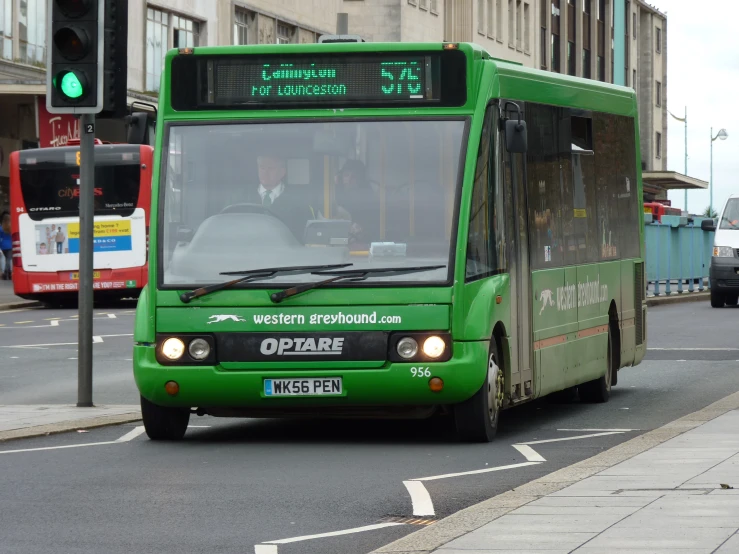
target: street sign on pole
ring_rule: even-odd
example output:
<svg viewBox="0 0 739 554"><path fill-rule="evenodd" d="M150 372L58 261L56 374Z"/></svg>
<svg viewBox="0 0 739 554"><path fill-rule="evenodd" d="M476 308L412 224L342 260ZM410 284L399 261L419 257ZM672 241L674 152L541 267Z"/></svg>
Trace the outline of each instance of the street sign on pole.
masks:
<svg viewBox="0 0 739 554"><path fill-rule="evenodd" d="M80 144L80 201L79 205L80 219L79 287L78 296L79 315L78 324L78 407L92 407L92 373L93 362L92 351L93 279L93 252L94 220L95 154L94 150L95 116L91 114L81 115Z"/></svg>

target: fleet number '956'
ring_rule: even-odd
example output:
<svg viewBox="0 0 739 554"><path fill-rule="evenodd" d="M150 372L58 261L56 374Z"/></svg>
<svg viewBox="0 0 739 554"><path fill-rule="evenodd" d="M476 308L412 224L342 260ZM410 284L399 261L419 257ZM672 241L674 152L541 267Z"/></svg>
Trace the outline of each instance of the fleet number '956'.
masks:
<svg viewBox="0 0 739 554"><path fill-rule="evenodd" d="M411 374L415 377L429 377L431 376L430 369L429 367L412 367L410 368Z"/></svg>

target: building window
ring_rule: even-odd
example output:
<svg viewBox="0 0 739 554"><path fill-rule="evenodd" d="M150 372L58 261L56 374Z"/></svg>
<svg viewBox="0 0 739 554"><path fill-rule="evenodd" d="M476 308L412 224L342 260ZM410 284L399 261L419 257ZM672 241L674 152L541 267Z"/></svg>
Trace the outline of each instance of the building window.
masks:
<svg viewBox="0 0 739 554"><path fill-rule="evenodd" d="M289 44L291 41L290 37L294 34L295 30L293 27L287 25L282 23L277 23L277 44Z"/></svg>
<svg viewBox="0 0 739 554"><path fill-rule="evenodd" d="M428 5L428 0L419 0L419 8L423 10L427 10L428 8L427 3Z"/></svg>
<svg viewBox="0 0 739 554"><path fill-rule="evenodd" d="M13 17L13 4L14 0L0 0L0 58L11 60L13 59L13 41L12 37Z"/></svg>
<svg viewBox="0 0 739 554"><path fill-rule="evenodd" d="M249 34L248 30L249 24L249 14L243 10L236 10L234 16L234 36L233 40L235 45L245 45L249 44Z"/></svg>
<svg viewBox="0 0 739 554"><path fill-rule="evenodd" d="M147 8L147 28L146 32L147 42L146 65L146 91L158 91L159 89L164 57L168 47L168 31L169 17L167 13L150 8Z"/></svg>
<svg viewBox="0 0 739 554"><path fill-rule="evenodd" d="M522 4L521 0L517 0L516 5L516 46L517 50L522 51L522 39L523 35L522 26Z"/></svg>
<svg viewBox="0 0 739 554"><path fill-rule="evenodd" d="M485 0L478 0L477 3L478 12L477 23L477 30L479 34L485 34L485 20L486 22L485 13Z"/></svg>
<svg viewBox="0 0 739 554"><path fill-rule="evenodd" d="M515 9L514 0L508 0L508 41L509 47L513 48L515 44L514 42L515 38Z"/></svg>
<svg viewBox="0 0 739 554"><path fill-rule="evenodd" d="M605 7L606 3L605 0L598 0L598 8L597 19L600 21L605 21Z"/></svg>
<svg viewBox="0 0 739 554"><path fill-rule="evenodd" d="M635 68L632 73L632 88L636 89L637 81L637 72Z"/></svg>
<svg viewBox="0 0 739 554"><path fill-rule="evenodd" d="M416 0L408 0L408 4L415 6L416 6Z"/></svg>
<svg viewBox="0 0 739 554"><path fill-rule="evenodd" d="M567 64L568 68L567 70L569 75L574 76L576 75L576 60L575 43L571 41L568 41L567 46Z"/></svg>
<svg viewBox="0 0 739 554"><path fill-rule="evenodd" d="M657 81L656 84L656 88L655 92L656 98L656 105L657 107L661 107L662 87L661 83Z"/></svg>
<svg viewBox="0 0 739 554"><path fill-rule="evenodd" d="M560 72L560 8L560 0L552 0L551 27L551 63L550 70L556 72Z"/></svg>
<svg viewBox="0 0 739 554"><path fill-rule="evenodd" d="M583 3L583 12L586 14L590 15L591 13L591 0L584 0Z"/></svg>
<svg viewBox="0 0 739 554"><path fill-rule="evenodd" d="M637 15L635 11L632 15L632 36L635 41L637 37Z"/></svg>
<svg viewBox="0 0 739 554"><path fill-rule="evenodd" d="M597 70L598 72L597 79L601 81L605 82L605 58L602 56L598 56L597 59Z"/></svg>
<svg viewBox="0 0 739 554"><path fill-rule="evenodd" d="M502 4L503 0L495 0L496 4L496 22L497 28L496 35L498 40L502 42L503 30Z"/></svg>
<svg viewBox="0 0 739 554"><path fill-rule="evenodd" d="M169 47L169 27L172 26L172 48L182 48L199 46L199 39L200 23L183 17L172 15L160 10L148 8L147 13L146 42L146 82L145 87L147 91L158 92L160 87L160 82L165 55Z"/></svg>
<svg viewBox="0 0 739 554"><path fill-rule="evenodd" d="M492 38L494 35L494 19L493 0L487 0L486 6L487 12L487 32L488 36Z"/></svg>
<svg viewBox="0 0 739 554"><path fill-rule="evenodd" d="M198 46L199 24L189 19L177 16L172 16L173 36L173 48L190 48Z"/></svg>
<svg viewBox="0 0 739 554"><path fill-rule="evenodd" d="M661 158L662 146L662 135L660 132L656 132L656 147L655 145L656 153L656 158Z"/></svg>
<svg viewBox="0 0 739 554"><path fill-rule="evenodd" d="M523 15L524 23L523 21L524 29L524 52L529 54L530 50L530 6L527 2L524 5L524 17Z"/></svg>
<svg viewBox="0 0 739 554"><path fill-rule="evenodd" d="M591 59L590 50L586 49L583 49L582 54L582 65L583 77L590 79L591 77Z"/></svg>
<svg viewBox="0 0 739 554"><path fill-rule="evenodd" d="M547 20L548 22L547 3L545 0L541 0L540 5L540 60L541 69L547 69L547 53L546 49L547 43Z"/></svg>
<svg viewBox="0 0 739 554"><path fill-rule="evenodd" d="M657 53L661 53L662 38L662 32L661 28L657 27L656 30L656 51Z"/></svg>
<svg viewBox="0 0 739 554"><path fill-rule="evenodd" d="M433 13L437 14L438 12L438 0L430 0L430 11Z"/></svg>
<svg viewBox="0 0 739 554"><path fill-rule="evenodd" d="M45 65L46 60L45 53L45 49L46 39L45 35L46 29L46 0L23 0L20 2L19 19L19 58L22 63L40 65ZM11 0L5 0L6 4Z"/></svg>

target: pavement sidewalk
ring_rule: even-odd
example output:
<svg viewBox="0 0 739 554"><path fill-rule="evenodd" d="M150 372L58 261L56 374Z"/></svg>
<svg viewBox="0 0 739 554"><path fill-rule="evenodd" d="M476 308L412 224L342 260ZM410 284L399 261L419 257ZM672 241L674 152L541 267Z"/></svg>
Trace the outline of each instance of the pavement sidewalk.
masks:
<svg viewBox="0 0 739 554"><path fill-rule="evenodd" d="M39 304L36 302L25 300L19 297L14 294L12 281L0 280L0 309L11 309L32 306Z"/></svg>
<svg viewBox="0 0 739 554"><path fill-rule="evenodd" d="M125 423L141 420L140 405L110 405L81 408L71 405L0 405L0 442L15 439L42 436L51 434Z"/></svg>
<svg viewBox="0 0 739 554"><path fill-rule="evenodd" d="M593 457L462 511L375 551L381 553L489 554L493 553L586 554L633 553L668 554L708 553L739 554L739 392L711 406Z"/></svg>

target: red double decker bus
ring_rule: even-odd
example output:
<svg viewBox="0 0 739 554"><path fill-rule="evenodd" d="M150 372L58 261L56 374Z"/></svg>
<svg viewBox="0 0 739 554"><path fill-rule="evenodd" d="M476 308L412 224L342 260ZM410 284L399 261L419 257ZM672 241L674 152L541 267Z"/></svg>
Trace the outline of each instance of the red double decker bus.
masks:
<svg viewBox="0 0 739 554"><path fill-rule="evenodd" d="M34 149L13 152L10 157L10 190L14 291L17 296L56 305L72 305L76 303L79 280L79 236L80 150L78 146ZM149 227L153 150L152 146L135 144L104 144L96 140L95 148L94 287L96 299L136 297L147 282Z"/></svg>

